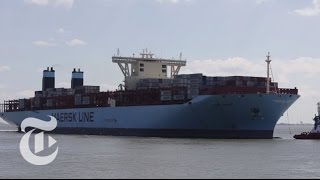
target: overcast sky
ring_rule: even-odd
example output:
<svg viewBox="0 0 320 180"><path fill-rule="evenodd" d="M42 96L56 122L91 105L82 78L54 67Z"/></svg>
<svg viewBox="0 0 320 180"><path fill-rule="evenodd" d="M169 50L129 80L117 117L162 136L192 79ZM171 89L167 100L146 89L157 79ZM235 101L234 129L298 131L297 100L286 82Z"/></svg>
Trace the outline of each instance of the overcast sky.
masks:
<svg viewBox="0 0 320 180"><path fill-rule="evenodd" d="M280 122L296 123L301 121L311 123L316 110L316 104L320 99L319 85L320 65L320 0L179 0L60 0L0 0L0 100L33 96L33 91L41 89L42 70L48 66L53 66L56 71L56 86L70 87L71 72L74 67L82 69L85 73L85 85L101 85L103 90L112 89L118 85L123 79L122 73L116 64L111 64L111 56L120 48L121 55L139 54L146 47L160 57L179 57L180 51L188 61L187 67L182 69L182 73L196 73L201 72L207 75L218 76L225 75L266 76L265 56L270 50L272 58L272 67L275 80L279 82L281 87L297 87L300 91L301 97L295 105L289 109L289 120L286 113Z"/></svg>

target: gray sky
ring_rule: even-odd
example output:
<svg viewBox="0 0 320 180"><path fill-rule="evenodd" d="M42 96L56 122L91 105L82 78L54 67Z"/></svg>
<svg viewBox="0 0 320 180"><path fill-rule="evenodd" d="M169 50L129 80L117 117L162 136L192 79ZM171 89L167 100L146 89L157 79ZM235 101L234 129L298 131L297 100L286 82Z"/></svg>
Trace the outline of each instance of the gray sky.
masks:
<svg viewBox="0 0 320 180"><path fill-rule="evenodd" d="M71 72L74 67L82 69L85 73L85 85L101 85L103 90L115 88L123 79L122 74L117 65L111 63L111 57L119 47L122 55L139 54L146 47L160 57L178 57L181 51L188 62L187 67L183 69L181 73L194 73L201 72L207 75L217 76L226 75L266 76L265 56L269 50L272 56L272 65L274 77L281 87L298 87L302 96L298 101L289 111L289 122L293 123L302 121L312 123L312 119L316 111L316 104L320 99L318 78L320 74L320 53L319 49L320 35L320 0L283 0L279 1L273 0L103 0L78 1L70 0L1 0L0 5L0 100L33 96L33 91L41 89L42 70L48 66L54 66L56 70L56 86L70 87ZM288 122L287 114L279 122Z"/></svg>

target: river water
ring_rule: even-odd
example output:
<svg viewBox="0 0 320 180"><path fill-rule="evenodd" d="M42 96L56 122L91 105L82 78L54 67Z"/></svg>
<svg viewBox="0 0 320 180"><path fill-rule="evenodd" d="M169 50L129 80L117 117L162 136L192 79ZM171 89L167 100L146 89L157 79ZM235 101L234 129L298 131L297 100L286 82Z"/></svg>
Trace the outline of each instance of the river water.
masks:
<svg viewBox="0 0 320 180"><path fill-rule="evenodd" d="M275 138L271 140L233 140L199 139L176 139L99 136L71 135L51 135L57 142L59 149L58 155L54 162L46 166L35 166L30 164L23 159L19 150L19 143L23 134L11 131L16 129L7 125L0 124L0 178L233 178L315 178L320 178L320 162L319 158L320 140L294 140L292 135L305 131L310 131L313 125L278 125L274 134Z"/></svg>

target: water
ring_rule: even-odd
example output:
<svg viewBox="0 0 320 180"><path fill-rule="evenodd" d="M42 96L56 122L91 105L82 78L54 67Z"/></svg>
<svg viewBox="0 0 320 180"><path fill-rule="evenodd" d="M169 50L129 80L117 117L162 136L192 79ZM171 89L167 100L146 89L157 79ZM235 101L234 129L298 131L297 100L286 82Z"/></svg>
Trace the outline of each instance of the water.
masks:
<svg viewBox="0 0 320 180"><path fill-rule="evenodd" d="M129 137L92 136L74 135L51 135L58 141L59 151L57 159L51 164L47 166L35 166L31 165L24 160L20 154L19 149L19 142L22 135L18 133L9 131L0 131L0 178L251 178L320 178L320 163L319 158L320 140L295 140L292 138L293 134L311 130L311 125L293 125L289 127L288 125L278 125L274 136L279 137L272 140L220 140L186 139L143 138ZM0 125L0 129L12 129L11 127Z"/></svg>

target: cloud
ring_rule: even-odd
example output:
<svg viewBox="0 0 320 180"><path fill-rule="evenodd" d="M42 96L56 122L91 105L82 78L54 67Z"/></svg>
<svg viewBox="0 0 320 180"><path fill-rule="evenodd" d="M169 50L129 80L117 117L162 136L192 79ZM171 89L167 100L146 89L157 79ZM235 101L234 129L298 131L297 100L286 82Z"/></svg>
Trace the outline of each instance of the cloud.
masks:
<svg viewBox="0 0 320 180"><path fill-rule="evenodd" d="M0 102L3 102L5 100L10 100L24 98L29 98L34 97L34 92L36 91L32 90L20 90L18 91L10 91L4 92L6 91L0 91Z"/></svg>
<svg viewBox="0 0 320 180"><path fill-rule="evenodd" d="M87 43L79 39L74 39L72 40L68 41L67 40L66 45L73 47L74 46L83 46L87 45Z"/></svg>
<svg viewBox="0 0 320 180"><path fill-rule="evenodd" d="M0 89L3 89L9 87L5 84L0 84Z"/></svg>
<svg viewBox="0 0 320 180"><path fill-rule="evenodd" d="M8 66L4 65L0 65L0 72L9 71L12 69Z"/></svg>
<svg viewBox="0 0 320 180"><path fill-rule="evenodd" d="M186 2L190 2L193 0L155 0L160 3L165 3L176 4Z"/></svg>
<svg viewBox="0 0 320 180"><path fill-rule="evenodd" d="M55 6L60 6L68 9L72 8L73 4L74 4L74 0L55 0L54 2Z"/></svg>
<svg viewBox="0 0 320 180"><path fill-rule="evenodd" d="M45 6L62 7L67 9L71 9L74 3L74 0L24 0L24 2L35 5L41 6Z"/></svg>
<svg viewBox="0 0 320 180"><path fill-rule="evenodd" d="M64 32L66 31L62 28L60 28L55 31L60 34L66 33Z"/></svg>
<svg viewBox="0 0 320 180"><path fill-rule="evenodd" d="M258 4L261 4L266 3L272 1L270 0L256 0L257 5Z"/></svg>
<svg viewBox="0 0 320 180"><path fill-rule="evenodd" d="M42 47L54 47L58 45L55 43L53 43L45 41L35 41L31 43L35 46Z"/></svg>
<svg viewBox="0 0 320 180"><path fill-rule="evenodd" d="M0 101L1 103L5 100L13 99L14 95L13 97L12 94L10 94L4 91L0 91Z"/></svg>
<svg viewBox="0 0 320 180"><path fill-rule="evenodd" d="M294 10L293 12L299 15L304 16L316 16L320 14L320 0L313 0L312 5L313 5L312 7L308 7L300 9Z"/></svg>
<svg viewBox="0 0 320 180"><path fill-rule="evenodd" d="M59 84L58 82L58 87L69 88L70 88L71 84L70 82L60 82Z"/></svg>
<svg viewBox="0 0 320 180"><path fill-rule="evenodd" d="M31 4L42 6L47 6L49 4L49 0L24 0L24 2Z"/></svg>
<svg viewBox="0 0 320 180"><path fill-rule="evenodd" d="M114 85L106 84L101 84L101 86L103 89L101 90L114 91L117 89L118 89L118 87Z"/></svg>
<svg viewBox="0 0 320 180"><path fill-rule="evenodd" d="M17 96L15 97L20 98L27 98L34 97L34 91L32 90L25 90L21 91L16 94Z"/></svg>
<svg viewBox="0 0 320 180"><path fill-rule="evenodd" d="M281 71L287 74L301 74L303 77L314 78L320 74L320 69L318 68L320 65L320 58L305 57L301 57L299 58L290 60L286 62L282 61L276 63L284 68L281 68Z"/></svg>
<svg viewBox="0 0 320 180"><path fill-rule="evenodd" d="M229 76L238 75L249 76L247 75L256 76L263 75L262 72L264 68L263 63L264 62L258 63L254 63L254 62L244 58L238 57L231 57L233 58L221 59L215 59L199 60L191 61L187 63L187 68L182 71L182 73L202 73L207 75L216 76Z"/></svg>

